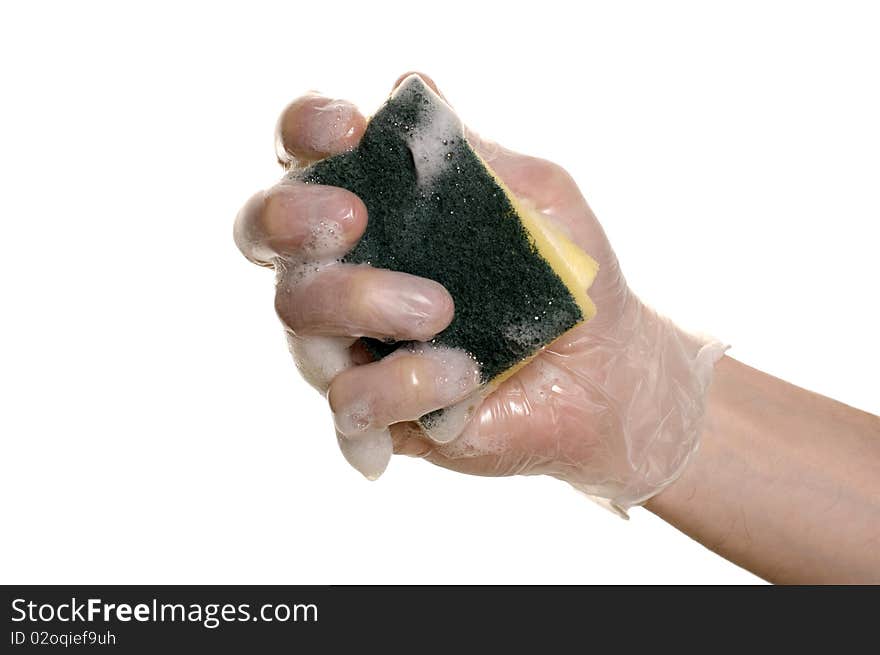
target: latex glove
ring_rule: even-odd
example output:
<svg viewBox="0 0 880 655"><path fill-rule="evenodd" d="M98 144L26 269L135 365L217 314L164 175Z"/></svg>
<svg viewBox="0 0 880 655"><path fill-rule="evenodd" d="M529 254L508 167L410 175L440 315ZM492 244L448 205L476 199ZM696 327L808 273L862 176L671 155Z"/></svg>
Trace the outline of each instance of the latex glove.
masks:
<svg viewBox="0 0 880 655"><path fill-rule="evenodd" d="M565 481L620 513L656 494L678 477L697 447L707 392L714 365L726 349L718 342L690 335L643 304L629 289L605 234L571 177L557 164L509 151L468 131L468 140L513 193L563 229L586 252L600 263L600 272L589 291L598 315L555 341L518 372L478 401L475 409L442 444L428 436L414 420L426 413L471 398L480 383L475 362L455 351L441 351L427 346L399 351L376 363L359 346L356 337L427 341L451 322L454 309L451 297L435 282L400 273L335 262L358 240L368 219L364 205L352 194L339 188L283 183L253 197L239 214L234 236L247 258L279 270L275 309L287 327L291 350L301 371L313 386L327 392L344 455L369 478L379 477L393 450L460 472L492 476L548 474ZM294 168L353 147L362 135L367 121L351 103L310 95L293 102L278 123L278 156L283 165Z"/></svg>

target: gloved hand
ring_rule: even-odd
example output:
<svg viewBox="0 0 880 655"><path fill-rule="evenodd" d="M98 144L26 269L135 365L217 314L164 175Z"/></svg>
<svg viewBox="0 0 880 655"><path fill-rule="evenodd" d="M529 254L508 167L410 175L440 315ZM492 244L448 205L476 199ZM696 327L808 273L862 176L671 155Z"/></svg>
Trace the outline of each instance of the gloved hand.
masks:
<svg viewBox="0 0 880 655"><path fill-rule="evenodd" d="M287 330L291 351L305 379L328 396L343 453L363 474L375 479L384 469L392 450L464 473L493 476L546 474L564 480L618 512L645 501L676 479L697 447L707 390L715 364L726 349L720 343L688 334L641 302L627 285L604 232L571 177L555 163L511 152L466 130L468 141L514 194L556 224L601 265L589 293L597 308L597 316L560 337L518 372L482 397L471 415L440 443L426 434L415 420L428 412L453 405L472 395L480 383L477 364L460 352L435 349L428 344L400 350L375 363L356 339L362 335L382 339L428 341L451 322L454 301L439 283L396 272L336 261L357 242L369 218L362 202L347 190L285 181L251 198L236 219L235 239L246 258L277 270L276 309ZM292 102L278 121L277 155L286 168L298 167L354 147L364 132L366 120L351 103L310 95Z"/></svg>

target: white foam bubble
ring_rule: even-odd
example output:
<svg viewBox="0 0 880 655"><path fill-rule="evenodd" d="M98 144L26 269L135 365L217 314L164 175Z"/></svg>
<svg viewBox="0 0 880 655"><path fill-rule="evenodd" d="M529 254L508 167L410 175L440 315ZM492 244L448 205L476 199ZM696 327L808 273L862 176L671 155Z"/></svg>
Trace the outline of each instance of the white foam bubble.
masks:
<svg viewBox="0 0 880 655"><path fill-rule="evenodd" d="M301 374L308 383L323 393L327 391L333 379L340 373L353 365L350 354L350 347L353 342L353 338L343 337L336 337L314 336L304 338L288 333L288 343L290 351Z"/></svg>
<svg viewBox="0 0 880 655"><path fill-rule="evenodd" d="M311 223L309 236L304 241L301 247L301 251L305 255L305 259L321 260L320 253L339 253L345 250L345 243L343 237L343 228L338 222L323 218L319 218ZM324 255L323 260L326 264L338 261L335 257Z"/></svg>
<svg viewBox="0 0 880 655"><path fill-rule="evenodd" d="M311 224L311 231L301 248L301 257L275 258L276 285L281 293L289 293L291 289L324 270L339 263L339 258L327 253L341 252L343 245L342 228L337 222L317 217ZM325 393L334 377L352 365L349 348L355 339L344 337L329 337L315 336L303 338L288 333L288 345L298 369L309 384Z"/></svg>
<svg viewBox="0 0 880 655"><path fill-rule="evenodd" d="M480 366L471 354L462 349L443 346L427 342L410 343L400 352L406 352L432 359L440 364L441 375L435 380L437 395L441 402L452 403L457 401L480 384Z"/></svg>
<svg viewBox="0 0 880 655"><path fill-rule="evenodd" d="M391 440L390 431L387 426L376 425L374 413L369 398L363 397L333 414L337 438L341 450L347 461L357 470L370 480L376 480L386 468L393 450Z"/></svg>
<svg viewBox="0 0 880 655"><path fill-rule="evenodd" d="M393 444L390 432L387 428L374 430L369 430L352 437L337 432L337 437L340 449L348 462L369 480L377 480L387 467L393 452Z"/></svg>
<svg viewBox="0 0 880 655"><path fill-rule="evenodd" d="M522 349L525 352L531 353L542 346L545 336L541 329L542 325L540 315L536 315L519 321L513 321L503 327L502 332L505 339Z"/></svg>
<svg viewBox="0 0 880 655"><path fill-rule="evenodd" d="M426 115L418 125L407 131L407 143L414 159L419 185L429 186L435 178L450 166L453 145L464 139L464 129L461 121L449 105L417 77L415 76L401 85L397 93L410 92L410 86L417 85L428 103L424 108Z"/></svg>
<svg viewBox="0 0 880 655"><path fill-rule="evenodd" d="M365 432L374 425L374 414L372 407L367 399L363 398L345 407L344 411L340 411L334 414L334 420L336 424L337 431L342 434L348 436L353 436Z"/></svg>

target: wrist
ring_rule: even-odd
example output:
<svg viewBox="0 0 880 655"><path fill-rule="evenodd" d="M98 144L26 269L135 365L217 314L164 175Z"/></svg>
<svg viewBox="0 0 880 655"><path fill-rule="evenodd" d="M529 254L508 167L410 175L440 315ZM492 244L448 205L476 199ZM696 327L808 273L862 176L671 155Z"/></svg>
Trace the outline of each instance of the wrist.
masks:
<svg viewBox="0 0 880 655"><path fill-rule="evenodd" d="M630 294L624 306L620 320L603 338L603 347L611 354L602 381L608 398L613 399L605 415L615 417L609 428L609 447L614 453L604 463L606 477L597 484L592 471L586 476L592 479L568 480L576 487L625 516L627 508L645 503L675 482L688 465L697 449L702 428L709 386L715 366L727 347L715 340L686 332Z"/></svg>

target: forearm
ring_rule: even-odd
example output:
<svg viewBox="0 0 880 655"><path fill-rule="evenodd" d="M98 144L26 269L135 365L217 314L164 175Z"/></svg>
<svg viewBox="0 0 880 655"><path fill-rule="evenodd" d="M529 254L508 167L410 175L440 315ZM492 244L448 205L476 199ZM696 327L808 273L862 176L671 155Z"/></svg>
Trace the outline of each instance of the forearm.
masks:
<svg viewBox="0 0 880 655"><path fill-rule="evenodd" d="M726 357L719 361L709 395L706 421L700 449L679 480L648 503L647 508L715 552L770 581L780 583L880 583L880 418L799 388Z"/></svg>

